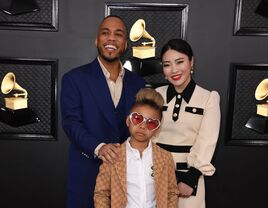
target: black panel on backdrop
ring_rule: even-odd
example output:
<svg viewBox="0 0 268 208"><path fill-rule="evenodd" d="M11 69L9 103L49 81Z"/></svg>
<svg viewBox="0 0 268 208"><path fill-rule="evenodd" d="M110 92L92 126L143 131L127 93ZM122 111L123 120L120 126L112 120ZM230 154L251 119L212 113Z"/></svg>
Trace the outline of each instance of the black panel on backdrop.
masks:
<svg viewBox="0 0 268 208"><path fill-rule="evenodd" d="M20 120L12 126L0 121L0 139L12 139L35 140L56 140L56 122L57 118L56 103L56 92L57 88L56 84L57 74L57 60L24 59L8 58L0 58L0 79L2 80L5 75L9 72L13 72L15 74L23 88L27 89L29 95L28 104L28 108L37 115L40 122L36 122L25 125L21 125ZM5 106L4 99L5 95L0 94L0 106ZM17 111L18 114L26 112L21 111ZM25 116L25 120L30 119Z"/></svg>
<svg viewBox="0 0 268 208"><path fill-rule="evenodd" d="M148 29L149 34L154 38L156 42L155 49L155 57L140 59L133 57L132 51L132 47L139 45L148 40L143 37L136 41L135 42L129 41L127 50L122 58L123 63L126 68L139 74L143 76L149 86L156 87L162 85L167 84L167 80L165 80L162 70L161 62L160 58L160 51L162 47L169 39L176 38L180 38L185 39L186 35L187 22L188 18L188 4L172 4L142 3L106 3L106 16L111 14L120 16L125 22L129 30L138 19L143 19L146 24L146 30Z"/></svg>
<svg viewBox="0 0 268 208"><path fill-rule="evenodd" d="M234 31L234 35L248 35L263 36L267 36L268 34L268 21L267 14L268 16L267 4L267 0L263 1L257 0L236 0L236 7L235 20Z"/></svg>
<svg viewBox="0 0 268 208"><path fill-rule="evenodd" d="M0 3L0 9L4 12L8 14L13 15L23 14L25 13L38 11L39 9L37 2L34 0L1 0Z"/></svg>
<svg viewBox="0 0 268 208"><path fill-rule="evenodd" d="M268 17L268 0L262 0L259 4L255 11L256 13L265 17Z"/></svg>
<svg viewBox="0 0 268 208"><path fill-rule="evenodd" d="M260 81L268 77L268 64L231 64L230 71L229 97L228 112L228 116L226 120L226 128L227 126L226 135L226 143L232 145L268 145L268 135L263 132L259 132L245 126L253 115L257 119L256 112L256 107L257 101L255 97L255 91ZM259 126L259 123L255 124Z"/></svg>
<svg viewBox="0 0 268 208"><path fill-rule="evenodd" d="M0 0L0 29L15 30L31 30L52 31L58 31L58 0Z"/></svg>

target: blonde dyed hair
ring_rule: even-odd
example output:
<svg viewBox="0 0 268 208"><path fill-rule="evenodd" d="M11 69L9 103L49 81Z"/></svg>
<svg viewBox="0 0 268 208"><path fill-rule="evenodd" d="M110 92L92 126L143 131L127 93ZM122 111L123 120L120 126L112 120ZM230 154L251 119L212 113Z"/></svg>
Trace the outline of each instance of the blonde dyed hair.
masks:
<svg viewBox="0 0 268 208"><path fill-rule="evenodd" d="M161 94L154 89L152 88L141 88L136 95L136 102L141 103L147 100L152 102L154 103L162 109L164 102L164 100Z"/></svg>
<svg viewBox="0 0 268 208"><path fill-rule="evenodd" d="M162 110L164 102L164 100L160 93L158 93L155 89L151 88L141 88L136 95L136 99L133 105L132 106L131 110L137 106L141 106L145 105L149 106L157 111L158 111L160 118L162 118Z"/></svg>

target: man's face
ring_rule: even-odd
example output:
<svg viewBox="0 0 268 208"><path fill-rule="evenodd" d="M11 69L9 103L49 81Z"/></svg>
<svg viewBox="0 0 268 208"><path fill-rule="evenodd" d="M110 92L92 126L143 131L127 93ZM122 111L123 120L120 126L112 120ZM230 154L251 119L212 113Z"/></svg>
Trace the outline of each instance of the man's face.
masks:
<svg viewBox="0 0 268 208"><path fill-rule="evenodd" d="M105 61L112 62L119 59L120 57L125 51L127 47L127 32L125 27L123 23L119 18L113 17L109 17L102 22L99 28L98 34L96 39L96 43L100 58L104 59Z"/></svg>

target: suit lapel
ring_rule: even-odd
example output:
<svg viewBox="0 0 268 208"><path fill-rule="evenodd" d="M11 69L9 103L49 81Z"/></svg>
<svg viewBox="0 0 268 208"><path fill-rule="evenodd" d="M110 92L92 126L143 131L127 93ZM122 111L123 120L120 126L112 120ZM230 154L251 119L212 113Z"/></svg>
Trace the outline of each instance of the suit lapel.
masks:
<svg viewBox="0 0 268 208"><path fill-rule="evenodd" d="M125 96L126 109L126 113L128 114L133 103L135 98L133 97L131 97L137 93L133 90L135 90L132 85L133 85L133 81L131 80L129 75L130 75L128 70L125 70L125 73L123 81L123 88L122 93L125 93L125 95L133 95L131 96Z"/></svg>
<svg viewBox="0 0 268 208"><path fill-rule="evenodd" d="M121 146L121 157L122 159L118 162L115 164L115 169L117 174L120 181L120 184L122 188L126 195L127 191L126 193L127 184L126 179L127 172L126 167L127 163L126 154L126 142L124 142Z"/></svg>
<svg viewBox="0 0 268 208"><path fill-rule="evenodd" d="M92 62L91 67L88 71L89 75L89 83L88 83L91 87L87 90L91 90L91 93L96 101L99 108L103 113L104 117L109 121L112 126L116 129L116 120L114 112L115 111L110 109L114 109L114 105L112 100L107 82L97 59L96 59Z"/></svg>

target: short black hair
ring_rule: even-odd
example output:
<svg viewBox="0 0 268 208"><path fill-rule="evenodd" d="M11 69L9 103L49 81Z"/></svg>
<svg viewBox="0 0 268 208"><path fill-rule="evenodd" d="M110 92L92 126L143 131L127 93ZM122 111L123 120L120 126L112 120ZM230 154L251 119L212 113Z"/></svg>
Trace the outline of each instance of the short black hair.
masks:
<svg viewBox="0 0 268 208"><path fill-rule="evenodd" d="M104 21L109 18L113 17L114 18L118 18L120 21L121 19L121 21L123 24L126 31L126 33L128 33L127 27L125 22L121 17L117 15L112 14L110 15L109 15L103 18L100 24L100 26L103 22ZM127 36L127 34L125 35Z"/></svg>

